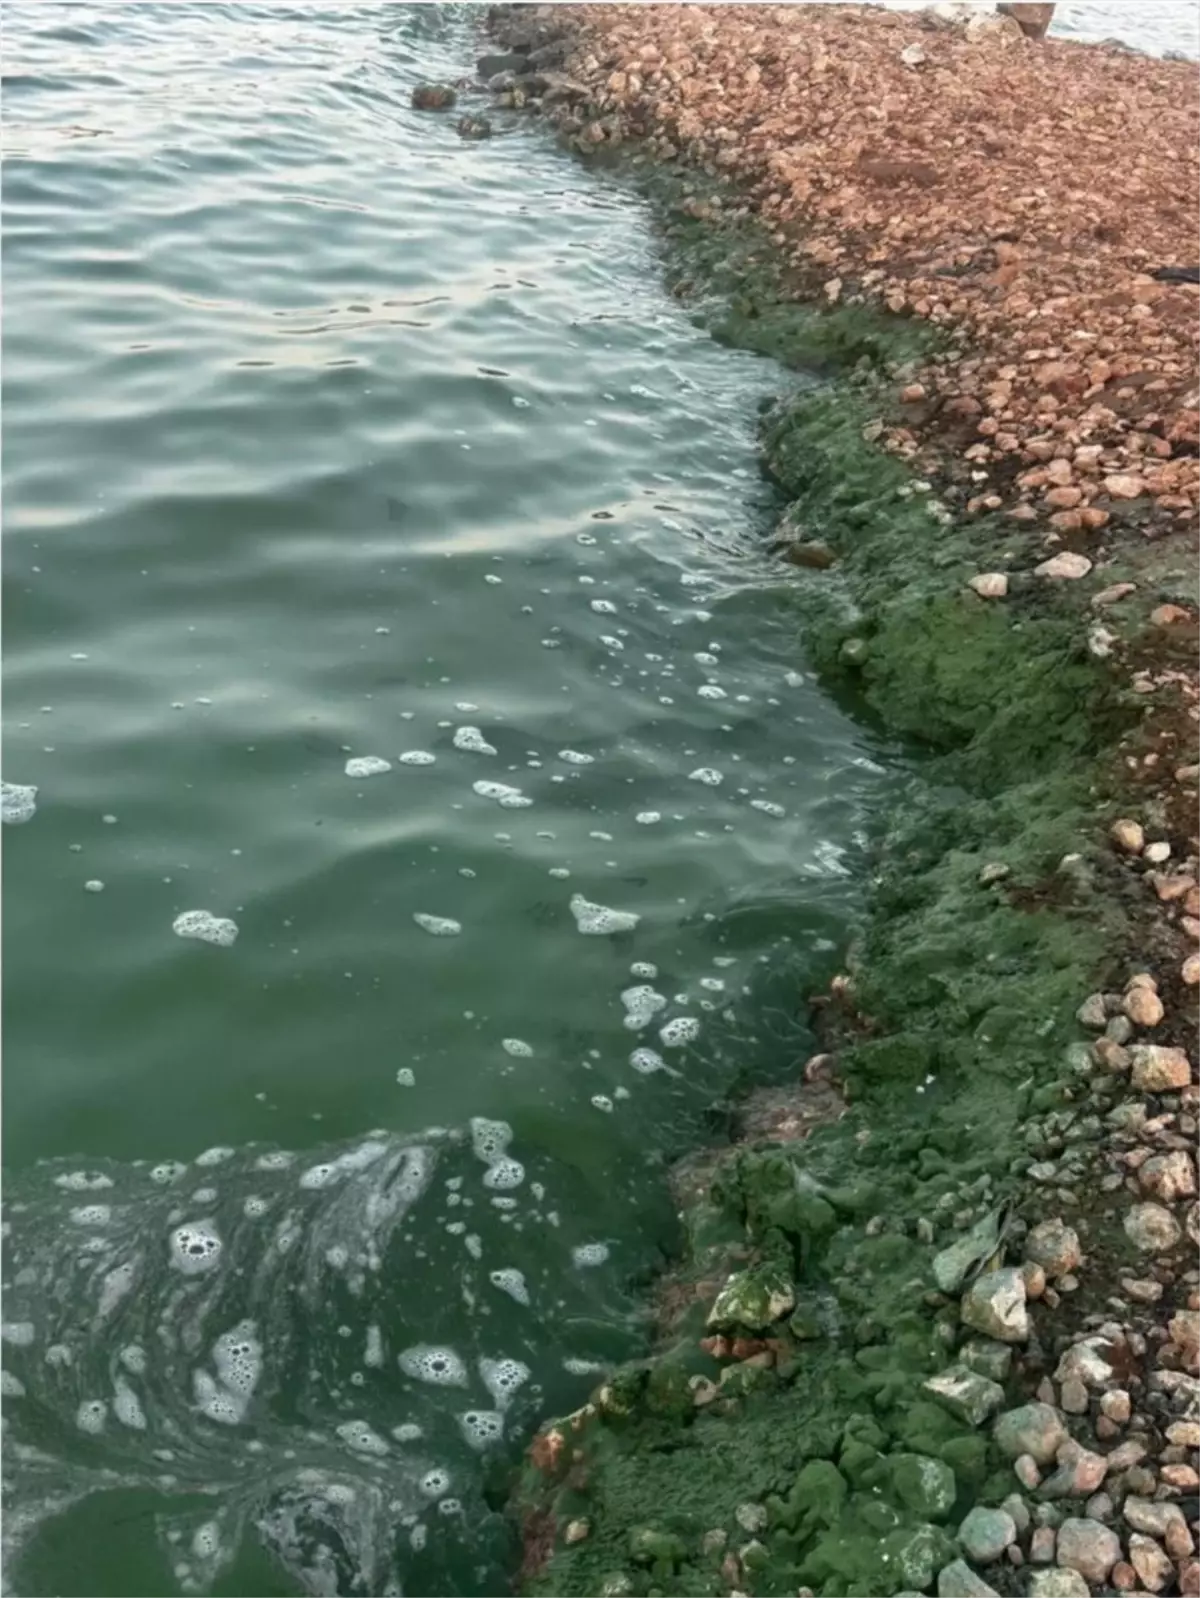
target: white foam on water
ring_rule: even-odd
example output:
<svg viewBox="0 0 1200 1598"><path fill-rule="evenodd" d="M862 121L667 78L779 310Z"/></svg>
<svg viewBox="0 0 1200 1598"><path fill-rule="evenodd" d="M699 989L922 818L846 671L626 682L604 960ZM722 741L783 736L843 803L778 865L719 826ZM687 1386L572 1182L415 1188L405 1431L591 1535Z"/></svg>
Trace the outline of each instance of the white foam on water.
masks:
<svg viewBox="0 0 1200 1598"><path fill-rule="evenodd" d="M502 1268L489 1272L489 1279L496 1288L505 1293L520 1305L527 1307L532 1303L524 1274L516 1268Z"/></svg>
<svg viewBox="0 0 1200 1598"><path fill-rule="evenodd" d="M472 785L473 791L481 797L492 799L505 808L518 808L530 806L533 801L524 796L519 788L507 784L484 780L477 780Z"/></svg>
<svg viewBox="0 0 1200 1598"><path fill-rule="evenodd" d="M416 1345L398 1355L398 1365L405 1375L432 1385L460 1387L468 1385L468 1374L465 1364L453 1349L428 1345Z"/></svg>
<svg viewBox="0 0 1200 1598"><path fill-rule="evenodd" d="M428 751L418 750L402 752L398 757L400 763L410 766L428 766L436 763L436 756Z"/></svg>
<svg viewBox="0 0 1200 1598"><path fill-rule="evenodd" d="M786 816L786 811L784 807L774 802L762 799L751 799L750 806L763 813L776 818L782 818Z"/></svg>
<svg viewBox="0 0 1200 1598"><path fill-rule="evenodd" d="M662 817L660 812L654 811L641 811L636 814L635 819L636 823L642 825L651 825L656 824L661 821Z"/></svg>
<svg viewBox="0 0 1200 1598"><path fill-rule="evenodd" d="M38 791L37 785L25 786L2 781L0 785L0 822L11 825L20 825L28 822L35 816L37 807L36 799Z"/></svg>
<svg viewBox="0 0 1200 1598"><path fill-rule="evenodd" d="M108 1189L113 1186L112 1179L103 1173L94 1173L82 1170L57 1175L54 1179L55 1185L67 1191L92 1191Z"/></svg>
<svg viewBox="0 0 1200 1598"><path fill-rule="evenodd" d="M180 1179L187 1169L185 1164L175 1161L157 1163L148 1173L151 1181L159 1185L168 1185Z"/></svg>
<svg viewBox="0 0 1200 1598"><path fill-rule="evenodd" d="M339 1424L336 1428L337 1435L351 1448L357 1452L379 1457L385 1456L390 1452L389 1445L364 1420L356 1419Z"/></svg>
<svg viewBox="0 0 1200 1598"><path fill-rule="evenodd" d="M481 1452L502 1440L504 1429L504 1417L498 1410L468 1410L457 1417L464 1438L469 1446Z"/></svg>
<svg viewBox="0 0 1200 1598"><path fill-rule="evenodd" d="M76 1413L76 1424L80 1430L90 1435L97 1435L103 1431L107 1416L107 1403L101 1399L84 1400L78 1407Z"/></svg>
<svg viewBox="0 0 1200 1598"><path fill-rule="evenodd" d="M219 1524L215 1521L208 1521L199 1526L193 1534L191 1550L194 1557L202 1559L210 1559L221 1550Z"/></svg>
<svg viewBox="0 0 1200 1598"><path fill-rule="evenodd" d="M454 747L462 751L471 752L492 756L497 755L497 749L485 739L480 729L475 726L465 725L460 727L454 732L452 740Z"/></svg>
<svg viewBox="0 0 1200 1598"><path fill-rule="evenodd" d="M490 1165L506 1153L513 1136L513 1128L506 1122L479 1117L473 1117L470 1122L471 1144L476 1157Z"/></svg>
<svg viewBox="0 0 1200 1598"><path fill-rule="evenodd" d="M74 1208L70 1212L70 1220L76 1224L87 1227L103 1226L109 1223L112 1214L111 1207L107 1205L94 1204Z"/></svg>
<svg viewBox="0 0 1200 1598"><path fill-rule="evenodd" d="M441 937L447 937L460 935L462 931L461 923L451 918L437 916L418 912L413 914L413 919L416 924L432 936Z"/></svg>
<svg viewBox="0 0 1200 1598"><path fill-rule="evenodd" d="M372 1323L366 1329L363 1363L370 1368L382 1368L384 1361L384 1353L382 1333L380 1326Z"/></svg>
<svg viewBox="0 0 1200 1598"><path fill-rule="evenodd" d="M700 1023L697 1018L684 1016L675 1018L660 1029L659 1038L666 1047L681 1047L695 1040L700 1034Z"/></svg>
<svg viewBox="0 0 1200 1598"><path fill-rule="evenodd" d="M708 991L719 992L724 990L726 985L723 979L707 976L699 978L699 986Z"/></svg>
<svg viewBox="0 0 1200 1598"><path fill-rule="evenodd" d="M548 870L549 876L558 880L568 880L571 874L568 868L561 867L553 867Z"/></svg>
<svg viewBox="0 0 1200 1598"><path fill-rule="evenodd" d="M99 893L104 891L105 885L100 879L90 879L84 882L84 890L93 893Z"/></svg>
<svg viewBox="0 0 1200 1598"><path fill-rule="evenodd" d="M195 1157L194 1163L200 1167L206 1168L225 1163L234 1154L234 1150L227 1146L213 1146Z"/></svg>
<svg viewBox="0 0 1200 1598"><path fill-rule="evenodd" d="M617 614L617 607L613 602L603 599L595 599L590 602L590 607L593 612L600 614Z"/></svg>
<svg viewBox="0 0 1200 1598"><path fill-rule="evenodd" d="M143 1375L147 1367L147 1359L145 1350L136 1344L129 1344L122 1348L119 1353L118 1358L123 1367L133 1375Z"/></svg>
<svg viewBox="0 0 1200 1598"><path fill-rule="evenodd" d="M525 1177L525 1168L519 1161L506 1157L496 1159L485 1172L482 1180L485 1187L494 1191L506 1191L521 1185Z"/></svg>
<svg viewBox="0 0 1200 1598"><path fill-rule="evenodd" d="M358 1145L331 1161L319 1163L308 1168L299 1178L299 1186L307 1191L324 1188L372 1165L387 1152L387 1144L373 1138Z"/></svg>
<svg viewBox="0 0 1200 1598"><path fill-rule="evenodd" d="M414 1087L416 1079L415 1074L411 1068L407 1067L399 1067L396 1073L396 1081L398 1085L405 1087Z"/></svg>
<svg viewBox="0 0 1200 1598"><path fill-rule="evenodd" d="M426 1473L419 1481L419 1489L422 1495L428 1499L435 1500L446 1495L453 1481L449 1472L441 1468L436 1468Z"/></svg>
<svg viewBox="0 0 1200 1598"><path fill-rule="evenodd" d="M23 1397L26 1393L26 1387L15 1374L5 1369L0 1371L0 1396L9 1397Z"/></svg>
<svg viewBox="0 0 1200 1598"><path fill-rule="evenodd" d="M391 761L376 755L349 758L345 764L345 775L354 778L367 778L392 771Z"/></svg>
<svg viewBox="0 0 1200 1598"><path fill-rule="evenodd" d="M213 1349L213 1362L220 1380L227 1391L247 1403L253 1394L261 1377L263 1366L263 1349L253 1320L244 1320L217 1339Z"/></svg>
<svg viewBox="0 0 1200 1598"><path fill-rule="evenodd" d="M602 1242L594 1242L574 1246L571 1251L572 1260L575 1266L580 1269L597 1267L606 1263L610 1256L609 1246Z"/></svg>
<svg viewBox="0 0 1200 1598"><path fill-rule="evenodd" d="M506 1053L514 1057L523 1058L532 1057L534 1051L528 1043L518 1038L503 1038L502 1047Z"/></svg>
<svg viewBox="0 0 1200 1598"><path fill-rule="evenodd" d="M650 962L634 962L630 967L630 974L637 978L645 980L654 980L658 975L658 967Z"/></svg>
<svg viewBox="0 0 1200 1598"><path fill-rule="evenodd" d="M479 1372L484 1385L490 1394L497 1409L502 1412L506 1410L513 1396L525 1383L531 1375L529 1367L519 1361L509 1358L493 1359L481 1358L478 1365Z"/></svg>
<svg viewBox="0 0 1200 1598"><path fill-rule="evenodd" d="M205 942L220 947L229 947L235 942L239 931L237 924L231 919L218 917L203 908L184 912L175 918L172 929L178 937Z"/></svg>
<svg viewBox="0 0 1200 1598"><path fill-rule="evenodd" d="M178 1226L171 1234L169 1244L171 1265L185 1275L198 1275L214 1268L219 1262L223 1247L221 1238L210 1218Z"/></svg>
<svg viewBox="0 0 1200 1598"><path fill-rule="evenodd" d="M594 1108L605 1113L612 1113L614 1106L612 1099L605 1095L601 1094L596 1094L591 1097L590 1102Z"/></svg>
<svg viewBox="0 0 1200 1598"><path fill-rule="evenodd" d="M136 1277L137 1267L135 1262L128 1261L110 1270L102 1280L98 1311L99 1317L103 1320L128 1293Z"/></svg>
<svg viewBox="0 0 1200 1598"><path fill-rule="evenodd" d="M707 767L701 767L689 773L689 779L707 786L717 787L723 782L723 775L718 769Z"/></svg>
<svg viewBox="0 0 1200 1598"><path fill-rule="evenodd" d="M595 757L591 755L570 749L559 750L559 758L569 764L582 766L594 763Z"/></svg>
<svg viewBox="0 0 1200 1598"><path fill-rule="evenodd" d="M721 700L727 697L726 691L717 685L709 684L700 687L697 691L698 697L710 700Z"/></svg>
<svg viewBox="0 0 1200 1598"><path fill-rule="evenodd" d="M114 1417L122 1425L130 1429L142 1431L146 1430L147 1422L140 1399L129 1383L119 1377L115 1380L112 1404Z"/></svg>
<svg viewBox="0 0 1200 1598"><path fill-rule="evenodd" d="M641 918L637 913L614 909L590 902L580 894L574 894L568 904L581 934L602 936L631 931L636 927Z"/></svg>
<svg viewBox="0 0 1200 1598"><path fill-rule="evenodd" d="M423 1434L421 1426L414 1422L405 1422L393 1427L391 1435L398 1441L402 1443L409 1443L420 1439Z"/></svg>
<svg viewBox="0 0 1200 1598"><path fill-rule="evenodd" d="M623 1023L629 1030L640 1031L650 1024L654 1016L667 1006L667 998L646 984L624 989L619 997L627 1012Z"/></svg>
<svg viewBox="0 0 1200 1598"><path fill-rule="evenodd" d="M641 1074L647 1075L666 1069L665 1063L660 1055L653 1049L643 1047L634 1050L629 1057L629 1062L633 1069Z"/></svg>

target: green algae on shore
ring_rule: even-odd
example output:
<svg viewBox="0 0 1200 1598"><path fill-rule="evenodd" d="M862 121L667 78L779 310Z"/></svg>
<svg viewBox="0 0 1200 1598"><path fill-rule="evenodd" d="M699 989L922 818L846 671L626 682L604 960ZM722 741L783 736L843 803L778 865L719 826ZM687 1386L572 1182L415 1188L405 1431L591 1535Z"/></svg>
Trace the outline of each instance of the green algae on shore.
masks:
<svg viewBox="0 0 1200 1598"><path fill-rule="evenodd" d="M850 1104L845 1115L791 1142L745 1140L715 1157L713 1179L682 1205L687 1245L658 1350L605 1383L581 1412L542 1428L514 1497L526 1544L523 1591L566 1595L814 1591L835 1598L925 1589L958 1552L952 1529L973 1504L999 1505L1012 1490L1011 1467L991 1453L982 1422L1005 1402L1013 1355L1003 1341L977 1336L959 1348L958 1301L935 1290L934 1253L1010 1206L1029 1208L1028 1167L1040 1152L1067 1149L1063 1182L1096 1135L1109 1098L1087 1084L1073 1012L1120 937L1119 910L1077 850L1089 830L1105 759L1132 718L1101 661L1082 644L1074 596L1016 574L1016 604L991 608L966 586L995 530L978 520L962 525L908 465L874 445L888 374L930 345L930 330L861 308L789 301L784 268L755 227L708 200L671 207L666 228L671 275L720 340L774 357L803 376L763 417L763 466L779 487L785 522L833 549L836 571L782 577L808 660L926 753L919 780L877 836L878 863L867 924L824 1024ZM1015 530L1006 540L1016 570L1029 563L1033 540ZM648 187L661 211L666 180L657 174Z"/></svg>

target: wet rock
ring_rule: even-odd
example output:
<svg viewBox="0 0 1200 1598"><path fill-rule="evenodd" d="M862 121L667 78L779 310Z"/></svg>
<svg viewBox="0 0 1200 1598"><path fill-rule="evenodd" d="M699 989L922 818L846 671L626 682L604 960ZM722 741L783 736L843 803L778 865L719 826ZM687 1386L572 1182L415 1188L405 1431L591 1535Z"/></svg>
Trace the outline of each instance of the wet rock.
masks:
<svg viewBox="0 0 1200 1598"><path fill-rule="evenodd" d="M1103 994L1098 992L1088 996L1079 1007L1076 1013L1076 1017L1080 1024L1092 1030L1101 1031L1105 1029L1108 1018Z"/></svg>
<svg viewBox="0 0 1200 1598"><path fill-rule="evenodd" d="M828 569L836 563L836 553L826 544L815 541L793 541L784 545L780 552L781 558L798 567L821 570Z"/></svg>
<svg viewBox="0 0 1200 1598"><path fill-rule="evenodd" d="M1092 568L1092 561L1084 555L1068 551L1063 551L1039 564L1035 569L1037 574L1051 580L1078 580L1088 575Z"/></svg>
<svg viewBox="0 0 1200 1598"><path fill-rule="evenodd" d="M1012 1268L1004 1268L980 1275L961 1299L960 1311L963 1323L1003 1342L1022 1342L1029 1337L1029 1323L1026 1305L1026 1287L1020 1271Z"/></svg>
<svg viewBox="0 0 1200 1598"><path fill-rule="evenodd" d="M1171 1559L1157 1542L1144 1534L1135 1532L1130 1536L1128 1555L1129 1561L1143 1586L1151 1592L1160 1592L1174 1576L1174 1567Z"/></svg>
<svg viewBox="0 0 1200 1598"><path fill-rule="evenodd" d="M1056 1553L1058 1568L1076 1571L1087 1582L1098 1585L1106 1580L1113 1566L1122 1554L1118 1536L1110 1528L1095 1520L1069 1518L1063 1522L1058 1531Z"/></svg>
<svg viewBox="0 0 1200 1598"><path fill-rule="evenodd" d="M1048 1404L1036 1401L1005 1412L998 1417L993 1427L992 1435L998 1449L1007 1457L1014 1460L1023 1455L1029 1455L1039 1466L1053 1463L1058 1450L1069 1437L1059 1410Z"/></svg>
<svg viewBox="0 0 1200 1598"><path fill-rule="evenodd" d="M987 1583L962 1560L956 1560L941 1569L937 1579L937 1592L940 1598L1000 1598L995 1589Z"/></svg>
<svg viewBox="0 0 1200 1598"><path fill-rule="evenodd" d="M477 76L485 83L499 73L521 73L527 70L530 64L528 55L524 53L509 52L486 54L476 61Z"/></svg>
<svg viewBox="0 0 1200 1598"><path fill-rule="evenodd" d="M1043 1266L1048 1277L1053 1279L1076 1269L1082 1261L1082 1254L1077 1233L1059 1217L1042 1222L1032 1229L1025 1240L1024 1250L1027 1257Z"/></svg>
<svg viewBox="0 0 1200 1598"><path fill-rule="evenodd" d="M780 1274L758 1270L747 1270L732 1274L719 1294L708 1316L708 1326L715 1328L744 1328L750 1331L762 1331L795 1308L794 1286Z"/></svg>
<svg viewBox="0 0 1200 1598"><path fill-rule="evenodd" d="M452 108L456 104L457 96L455 90L447 84L423 83L414 87L411 94L411 103L414 108L420 110L443 110Z"/></svg>
<svg viewBox="0 0 1200 1598"><path fill-rule="evenodd" d="M965 1343L959 1352L960 1362L971 1370L995 1382L1004 1382L1010 1373L1013 1359L1012 1346L987 1338L972 1338Z"/></svg>
<svg viewBox="0 0 1200 1598"><path fill-rule="evenodd" d="M1149 1253L1159 1253L1168 1251L1177 1245L1181 1239L1181 1229L1169 1210L1156 1203L1147 1202L1133 1206L1124 1218L1124 1229L1128 1237L1139 1250Z"/></svg>
<svg viewBox="0 0 1200 1598"><path fill-rule="evenodd" d="M493 132L492 124L486 116L473 114L461 117L456 125L456 131L461 138L469 140L480 140L490 138Z"/></svg>
<svg viewBox="0 0 1200 1598"><path fill-rule="evenodd" d="M976 1563L990 1563L1000 1558L1017 1537L1017 1529L1012 1517L1004 1510L977 1506L968 1513L959 1528L958 1538L966 1556Z"/></svg>
<svg viewBox="0 0 1200 1598"><path fill-rule="evenodd" d="M1090 1591L1087 1580L1072 1568L1035 1571L1031 1579L1030 1598L1090 1598Z"/></svg>
<svg viewBox="0 0 1200 1598"><path fill-rule="evenodd" d="M1132 1062L1131 1084L1140 1092L1165 1092L1176 1091L1188 1085L1190 1078L1190 1065L1186 1052L1180 1048L1151 1045L1135 1045L1130 1051Z"/></svg>
<svg viewBox="0 0 1200 1598"><path fill-rule="evenodd" d="M922 1386L949 1412L975 1426L980 1425L1004 1403L1004 1390L998 1383L963 1366L955 1366L926 1381Z"/></svg>
<svg viewBox="0 0 1200 1598"><path fill-rule="evenodd" d="M968 585L979 597L990 599L998 599L1006 597L1008 590L1008 578L1003 572L988 572L978 574L970 579Z"/></svg>

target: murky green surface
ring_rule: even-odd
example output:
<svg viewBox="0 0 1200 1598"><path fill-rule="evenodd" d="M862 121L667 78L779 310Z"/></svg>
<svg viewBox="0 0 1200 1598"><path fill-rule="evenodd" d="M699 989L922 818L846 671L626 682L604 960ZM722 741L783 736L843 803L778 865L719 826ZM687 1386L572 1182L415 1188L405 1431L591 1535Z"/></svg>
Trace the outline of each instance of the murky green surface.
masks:
<svg viewBox="0 0 1200 1598"><path fill-rule="evenodd" d="M740 1069L783 1070L804 1054L804 993L830 966L860 900L859 846L888 784L879 749L805 674L786 588L760 546L773 507L756 469L754 407L781 379L769 364L716 348L662 289L652 228L635 198L556 151L538 126L512 120L482 147L407 106L414 80L464 72L477 50L469 17L436 9L124 4L9 8L4 206L5 780L37 787L36 815L4 834L7 1533L12 1591L43 1593L499 1592L511 1563L510 1534L482 1497L487 1456L510 1456L541 1413L582 1401L601 1367L640 1346L637 1284L673 1238L660 1170ZM225 947L175 935L177 917L201 909L238 927ZM455 1355L435 1370L411 1351L429 1343ZM345 769L366 756L391 766L366 778ZM614 932L577 904L622 911Z"/></svg>

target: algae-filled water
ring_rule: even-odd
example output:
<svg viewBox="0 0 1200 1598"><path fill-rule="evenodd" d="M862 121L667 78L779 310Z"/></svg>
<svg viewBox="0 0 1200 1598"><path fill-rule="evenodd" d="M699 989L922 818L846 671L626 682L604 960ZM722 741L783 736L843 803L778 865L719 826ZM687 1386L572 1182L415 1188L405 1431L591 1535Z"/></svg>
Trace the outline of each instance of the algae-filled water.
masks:
<svg viewBox="0 0 1200 1598"><path fill-rule="evenodd" d="M511 1579L512 1535L485 1490L542 1414L581 1403L602 1368L643 1346L640 1285L674 1240L661 1169L741 1071L791 1069L806 1049L803 995L830 971L860 902L862 838L890 783L886 754L806 674L786 582L762 549L773 505L755 459L755 405L782 380L771 364L717 348L664 290L652 225L636 197L559 153L538 126L512 119L483 147L408 107L415 80L462 73L478 48L471 16L405 6L309 7L171 4L11 5L7 16L4 382L5 852L5 1240L3 1356L6 1590L28 1594L496 1593Z"/></svg>

